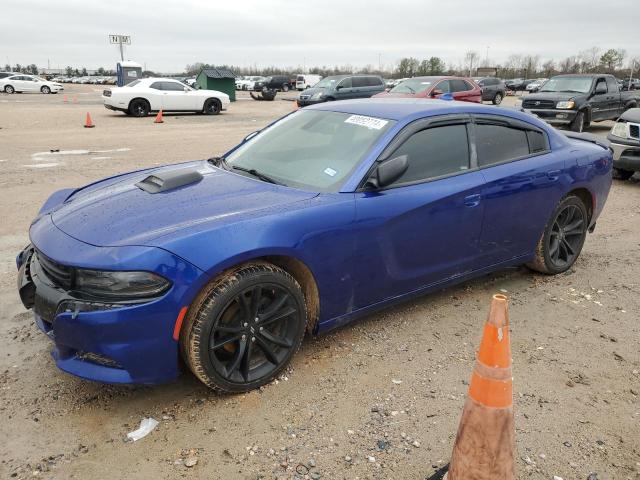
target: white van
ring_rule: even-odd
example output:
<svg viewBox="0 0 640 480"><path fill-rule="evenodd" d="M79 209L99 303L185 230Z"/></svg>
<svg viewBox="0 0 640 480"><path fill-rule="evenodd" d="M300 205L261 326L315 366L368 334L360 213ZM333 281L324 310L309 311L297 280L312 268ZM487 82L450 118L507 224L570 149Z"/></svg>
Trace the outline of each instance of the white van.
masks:
<svg viewBox="0 0 640 480"><path fill-rule="evenodd" d="M317 83L323 78L319 75L307 74L300 74L296 76L296 89L300 91L304 90L311 87Z"/></svg>

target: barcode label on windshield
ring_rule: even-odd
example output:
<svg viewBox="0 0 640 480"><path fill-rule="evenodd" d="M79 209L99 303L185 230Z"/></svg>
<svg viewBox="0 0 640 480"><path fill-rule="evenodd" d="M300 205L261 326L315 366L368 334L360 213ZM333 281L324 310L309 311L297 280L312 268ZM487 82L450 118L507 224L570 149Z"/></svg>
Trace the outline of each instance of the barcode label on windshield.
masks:
<svg viewBox="0 0 640 480"><path fill-rule="evenodd" d="M361 126L372 129L381 130L389 121L376 118L366 116L356 115L352 115L345 120L345 123L349 123Z"/></svg>

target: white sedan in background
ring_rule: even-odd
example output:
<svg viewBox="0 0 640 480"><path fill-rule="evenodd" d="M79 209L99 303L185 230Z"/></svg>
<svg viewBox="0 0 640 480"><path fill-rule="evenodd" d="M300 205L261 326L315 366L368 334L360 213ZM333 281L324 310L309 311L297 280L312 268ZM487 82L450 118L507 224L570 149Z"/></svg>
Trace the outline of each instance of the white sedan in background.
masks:
<svg viewBox="0 0 640 480"><path fill-rule="evenodd" d="M146 78L144 79L136 80L124 86L104 90L102 96L105 108L112 110L121 111L129 115L140 117L146 116L153 111L178 112L187 111L215 115L226 109L230 102L229 96L222 92L213 90L195 89L174 79L166 78Z"/></svg>
<svg viewBox="0 0 640 480"><path fill-rule="evenodd" d="M56 93L64 89L60 83L52 82L38 76L23 74L17 74L0 79L0 91L4 91L5 93L12 94L16 92L20 93L37 92L45 94Z"/></svg>

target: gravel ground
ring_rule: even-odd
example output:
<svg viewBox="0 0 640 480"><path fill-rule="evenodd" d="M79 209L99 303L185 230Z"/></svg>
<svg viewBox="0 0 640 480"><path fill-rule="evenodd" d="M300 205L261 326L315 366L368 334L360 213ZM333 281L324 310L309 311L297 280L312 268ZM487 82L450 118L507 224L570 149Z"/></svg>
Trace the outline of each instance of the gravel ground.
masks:
<svg viewBox="0 0 640 480"><path fill-rule="evenodd" d="M81 185L117 172L220 154L247 134L292 109L288 101L254 102L244 95L221 116L166 115L164 125L107 111L101 105L99 86L68 86L66 104L63 95L0 95L0 344L0 436L0 478L66 478L347 479L425 479L448 461L491 294L502 291L510 296L519 479L588 479L640 479L640 181L615 182L595 234L589 235L583 253L571 271L555 277L536 275L524 268L505 270L380 312L320 338L307 338L287 373L259 391L233 396L212 394L187 372L174 384L152 387L114 387L84 381L58 371L49 355L49 340L36 329L30 313L23 310L15 292L15 255L27 242L27 228L42 202L56 189ZM150 435L134 444L123 441L148 415L161 422ZM95 129L81 128L87 110L93 117ZM594 126L591 131L605 136L610 123Z"/></svg>

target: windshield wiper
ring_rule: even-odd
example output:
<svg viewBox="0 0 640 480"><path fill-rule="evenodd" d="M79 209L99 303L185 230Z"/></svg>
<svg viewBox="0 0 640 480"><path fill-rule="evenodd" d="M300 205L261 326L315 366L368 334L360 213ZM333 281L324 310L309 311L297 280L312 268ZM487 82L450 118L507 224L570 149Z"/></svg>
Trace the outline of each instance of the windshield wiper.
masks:
<svg viewBox="0 0 640 480"><path fill-rule="evenodd" d="M207 162L215 166L223 169L228 170L227 165L225 158L220 156L215 156L217 157L212 157L208 159L207 158Z"/></svg>
<svg viewBox="0 0 640 480"><path fill-rule="evenodd" d="M414 89L407 85L403 86L411 91L411 93L415 93L414 94L416 93Z"/></svg>
<svg viewBox="0 0 640 480"><path fill-rule="evenodd" d="M232 169L248 173L253 176L263 181L274 184L279 185L283 185L282 183L277 181L271 177L258 171L254 169L247 169L247 168L234 165L230 165Z"/></svg>

